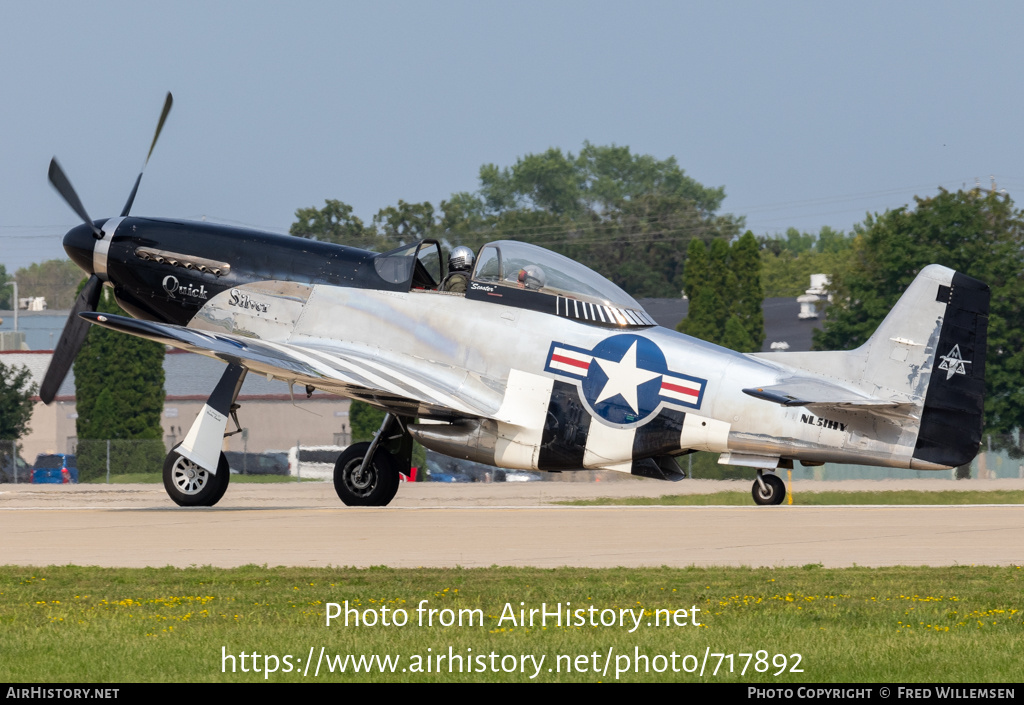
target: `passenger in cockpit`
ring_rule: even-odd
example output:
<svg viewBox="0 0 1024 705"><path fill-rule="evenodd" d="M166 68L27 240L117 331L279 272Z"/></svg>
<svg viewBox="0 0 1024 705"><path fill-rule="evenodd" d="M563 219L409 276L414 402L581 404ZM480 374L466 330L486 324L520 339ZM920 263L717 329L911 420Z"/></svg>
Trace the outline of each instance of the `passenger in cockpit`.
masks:
<svg viewBox="0 0 1024 705"><path fill-rule="evenodd" d="M519 270L518 277L519 287L529 290L540 291L546 284L546 276L543 270L540 266L533 264L525 266Z"/></svg>

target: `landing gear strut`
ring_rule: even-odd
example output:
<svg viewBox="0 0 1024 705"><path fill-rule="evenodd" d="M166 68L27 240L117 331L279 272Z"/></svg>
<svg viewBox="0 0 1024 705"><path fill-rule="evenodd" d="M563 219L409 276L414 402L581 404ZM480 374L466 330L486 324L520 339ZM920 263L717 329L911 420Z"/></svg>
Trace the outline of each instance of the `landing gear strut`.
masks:
<svg viewBox="0 0 1024 705"><path fill-rule="evenodd" d="M785 485L781 478L773 474L763 474L761 470L758 470L756 479L753 485L752 494L754 502L759 505L779 505L784 501L786 494L786 490Z"/></svg>
<svg viewBox="0 0 1024 705"><path fill-rule="evenodd" d="M339 456L334 469L334 486L339 497L346 506L387 506L398 491L399 473L403 468L407 473L411 462L411 439L400 418L388 412L373 442L363 442L351 445ZM388 446L397 446L397 453L389 452ZM392 433L393 427L397 427L397 433Z"/></svg>
<svg viewBox="0 0 1024 705"><path fill-rule="evenodd" d="M187 434L185 440L173 448L166 457L163 472L165 490L172 500L180 506L214 506L223 496L230 481L230 468L224 454L221 450L225 437L241 432L237 417L238 406L235 402L247 370L243 366L232 363L227 366L220 380ZM229 416L235 423L237 431L225 432Z"/></svg>

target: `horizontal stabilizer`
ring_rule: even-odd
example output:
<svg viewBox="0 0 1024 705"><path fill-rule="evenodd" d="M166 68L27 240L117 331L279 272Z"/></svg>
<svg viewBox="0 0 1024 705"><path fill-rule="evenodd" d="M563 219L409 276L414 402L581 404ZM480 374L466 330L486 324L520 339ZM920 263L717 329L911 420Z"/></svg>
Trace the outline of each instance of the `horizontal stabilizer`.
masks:
<svg viewBox="0 0 1024 705"><path fill-rule="evenodd" d="M769 386L743 389L743 392L751 396L785 406L817 406L883 412L913 404L912 400L881 399L820 380L810 379L794 379L782 383Z"/></svg>

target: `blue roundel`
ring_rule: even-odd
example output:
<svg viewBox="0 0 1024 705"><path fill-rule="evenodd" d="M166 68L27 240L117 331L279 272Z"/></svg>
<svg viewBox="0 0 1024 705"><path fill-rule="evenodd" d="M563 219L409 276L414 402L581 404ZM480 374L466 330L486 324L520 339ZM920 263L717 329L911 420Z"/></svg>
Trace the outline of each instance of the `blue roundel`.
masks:
<svg viewBox="0 0 1024 705"><path fill-rule="evenodd" d="M594 358L582 383L582 392L589 405L600 417L614 424L631 424L643 422L657 409L661 401L662 376L668 371L665 356L655 343L646 338L630 334L623 334L607 338L596 346L592 352Z"/></svg>

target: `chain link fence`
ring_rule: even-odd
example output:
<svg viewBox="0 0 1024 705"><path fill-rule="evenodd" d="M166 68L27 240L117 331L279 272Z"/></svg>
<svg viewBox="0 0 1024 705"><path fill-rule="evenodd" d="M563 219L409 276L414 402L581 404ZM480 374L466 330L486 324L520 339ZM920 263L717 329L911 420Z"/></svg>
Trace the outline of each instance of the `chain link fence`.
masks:
<svg viewBox="0 0 1024 705"><path fill-rule="evenodd" d="M21 447L17 441L8 439L0 439L0 483L22 483L31 482L31 467L21 456Z"/></svg>
<svg viewBox="0 0 1024 705"><path fill-rule="evenodd" d="M166 451L162 440L100 440L78 439L76 451L79 474L79 482L90 482L108 480L111 476L141 474L158 474L162 472Z"/></svg>
<svg viewBox="0 0 1024 705"><path fill-rule="evenodd" d="M160 481L167 452L164 440L97 440L75 439L68 442L69 453L46 453L47 456L61 455L68 467L77 468L79 483L130 482ZM290 475L297 479L332 479L335 460L344 448L340 446L296 446L284 451L246 452L224 451L233 474L250 475ZM22 444L8 439L0 439L0 483L31 483L34 458L25 459Z"/></svg>
<svg viewBox="0 0 1024 705"><path fill-rule="evenodd" d="M70 462L77 464L79 482L117 482L119 476L146 475L156 478L160 477L167 452L163 440L79 440L68 456ZM793 479L809 480L898 479L920 478L925 479L1024 479L1024 459L1014 457L1004 449L980 453L969 466L946 471L923 471L830 463L816 467L804 467L797 463L793 471ZM334 464L343 446L311 446L295 446L288 450L257 453L225 452L232 472L245 475L290 475L298 479L331 479ZM748 479L753 477L754 470L718 465L716 454L701 453L677 458L679 466L692 477L707 479ZM9 439L0 439L0 483L31 483L34 458L23 457L23 444ZM574 480L592 481L597 475L587 471L572 474ZM535 473L540 480L564 480L568 478L545 473ZM133 477L120 481L136 481Z"/></svg>

